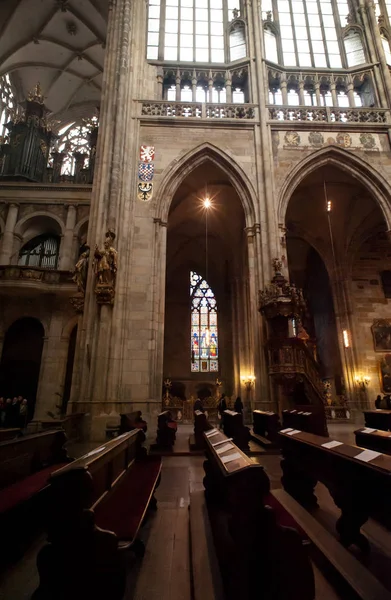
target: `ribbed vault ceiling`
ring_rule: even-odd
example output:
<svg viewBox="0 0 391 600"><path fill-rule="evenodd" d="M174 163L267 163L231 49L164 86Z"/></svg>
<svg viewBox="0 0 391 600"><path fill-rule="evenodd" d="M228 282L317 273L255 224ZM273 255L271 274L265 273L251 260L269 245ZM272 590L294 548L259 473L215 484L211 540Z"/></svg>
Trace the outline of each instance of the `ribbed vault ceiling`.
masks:
<svg viewBox="0 0 391 600"><path fill-rule="evenodd" d="M107 21L108 0L1 0L0 7L0 75L8 73L15 88L18 101L22 101L39 80L45 99L45 103L55 119L65 123L94 114L94 109L100 102Z"/></svg>

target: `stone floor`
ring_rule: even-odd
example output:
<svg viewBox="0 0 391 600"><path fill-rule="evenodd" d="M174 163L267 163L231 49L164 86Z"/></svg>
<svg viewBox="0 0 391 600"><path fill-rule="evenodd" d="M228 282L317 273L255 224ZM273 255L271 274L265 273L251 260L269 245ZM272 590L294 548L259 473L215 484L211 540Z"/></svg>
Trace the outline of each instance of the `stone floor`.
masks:
<svg viewBox="0 0 391 600"><path fill-rule="evenodd" d="M188 508L191 491L203 489L203 456L175 456L163 457L162 481L156 495L158 500L159 509L142 530L142 536L146 544L146 552L143 560L138 562L129 558L129 572L125 600L191 600L191 585L189 551L189 519ZM0 600L27 600L38 583L35 565L36 554L45 539L42 535L31 547L22 560L0 576ZM374 550L372 567L378 576L387 579L390 570L391 544L390 535L380 525L370 521L364 528L373 545ZM324 486L318 485L317 492L321 506L318 517L327 528L332 532L338 511ZM270 479L272 488L280 487L280 457L276 455L263 455L252 458L263 465ZM316 590L316 600L332 600L340 598L315 566ZM351 423L331 424L329 431L331 437L350 443L354 441L353 430L358 426ZM177 444L185 449L192 427L184 425L179 427ZM70 453L76 456L86 451L89 447L79 445L72 448Z"/></svg>

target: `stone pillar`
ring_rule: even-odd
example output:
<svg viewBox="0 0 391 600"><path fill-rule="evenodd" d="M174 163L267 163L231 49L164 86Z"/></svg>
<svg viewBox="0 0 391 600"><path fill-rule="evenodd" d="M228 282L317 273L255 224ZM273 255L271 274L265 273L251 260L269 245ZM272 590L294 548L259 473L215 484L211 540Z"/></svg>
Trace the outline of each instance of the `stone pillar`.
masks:
<svg viewBox="0 0 391 600"><path fill-rule="evenodd" d="M347 85L347 94L349 101L349 106L352 108L356 107L355 106L354 91L354 87L353 83L350 77L350 80Z"/></svg>
<svg viewBox="0 0 391 600"><path fill-rule="evenodd" d="M299 88L298 92L299 96L299 104L303 106L305 105L304 90L304 82L305 81L301 80L299 82Z"/></svg>
<svg viewBox="0 0 391 600"><path fill-rule="evenodd" d="M338 107L338 101L337 97L336 86L335 82L331 82L330 85L331 96L332 96L333 107Z"/></svg>
<svg viewBox="0 0 391 600"><path fill-rule="evenodd" d="M281 89L282 97L282 101L283 105L288 105L288 101L287 82L284 80L286 79L281 79L280 85Z"/></svg>
<svg viewBox="0 0 391 600"><path fill-rule="evenodd" d="M157 90L158 92L157 96L158 101L163 99L163 87L164 77L163 68L158 66L157 71Z"/></svg>
<svg viewBox="0 0 391 600"><path fill-rule="evenodd" d="M1 251L0 256L0 264L5 265L10 264L13 251L14 239L14 229L17 221L18 213L19 206L13 203L9 205L5 227L2 239Z"/></svg>
<svg viewBox="0 0 391 600"><path fill-rule="evenodd" d="M226 71L225 81L226 91L226 103L228 104L232 103L232 84L231 75L230 71Z"/></svg>
<svg viewBox="0 0 391 600"><path fill-rule="evenodd" d="M180 102L181 100L181 78L179 69L178 68L176 75L176 102Z"/></svg>
<svg viewBox="0 0 391 600"><path fill-rule="evenodd" d="M59 269L62 270L72 270L74 263L75 256L73 256L73 249L74 227L75 229L77 211L76 207L70 204L68 207L67 215L65 232L61 244L60 252Z"/></svg>
<svg viewBox="0 0 391 600"><path fill-rule="evenodd" d="M372 36L377 52L378 59L380 63L381 78L383 87L379 81L379 95L380 95L383 107L388 107L391 103L391 77L389 67L387 64L381 38L378 24L376 18L374 4L373 0L369 0L366 4L366 10L370 28L369 37Z"/></svg>
<svg viewBox="0 0 391 600"><path fill-rule="evenodd" d="M214 83L213 78L211 70L209 73L208 86L208 91L209 103L212 103L213 101L213 85Z"/></svg>
<svg viewBox="0 0 391 600"><path fill-rule="evenodd" d="M316 102L317 106L321 106L321 99L320 88L320 84L317 80L314 85L315 90Z"/></svg>
<svg viewBox="0 0 391 600"><path fill-rule="evenodd" d="M193 71L192 80L192 101L195 102L196 102L197 83L197 79L195 70Z"/></svg>

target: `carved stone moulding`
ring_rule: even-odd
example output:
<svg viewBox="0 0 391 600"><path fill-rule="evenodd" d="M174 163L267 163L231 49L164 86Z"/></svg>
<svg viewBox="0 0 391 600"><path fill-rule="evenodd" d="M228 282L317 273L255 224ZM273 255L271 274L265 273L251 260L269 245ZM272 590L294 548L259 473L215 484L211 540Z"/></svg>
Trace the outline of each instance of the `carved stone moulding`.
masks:
<svg viewBox="0 0 391 600"><path fill-rule="evenodd" d="M70 303L75 311L78 313L83 313L84 309L84 296L81 294L75 296L70 298Z"/></svg>
<svg viewBox="0 0 391 600"><path fill-rule="evenodd" d="M106 304L113 305L114 303L115 291L113 286L101 284L97 284L95 290L96 298L98 304Z"/></svg>

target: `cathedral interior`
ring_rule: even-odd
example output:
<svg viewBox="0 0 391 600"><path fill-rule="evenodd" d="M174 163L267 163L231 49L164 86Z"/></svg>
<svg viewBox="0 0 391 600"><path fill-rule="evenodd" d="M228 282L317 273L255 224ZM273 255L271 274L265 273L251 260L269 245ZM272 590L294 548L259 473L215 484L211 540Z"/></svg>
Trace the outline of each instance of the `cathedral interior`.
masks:
<svg viewBox="0 0 391 600"><path fill-rule="evenodd" d="M13 517L27 530L21 547L1 542L0 598L7 600L85 598L247 600L256 593L265 600L357 598L391 598L391 521L385 500L390 492L391 457L391 244L391 4L383 0L1 0L0 5L0 528L13 538ZM44 513L53 512L49 540L45 547ZM81 529L96 532L76 542L88 510L92 520ZM220 446L236 449L231 462L216 449ZM26 477L34 478L34 492L26 499ZM133 530L126 529L128 496ZM27 517L37 510L33 532ZM62 591L57 581L70 578ZM124 549L136 556L124 561ZM365 455L355 461L357 446Z"/></svg>

